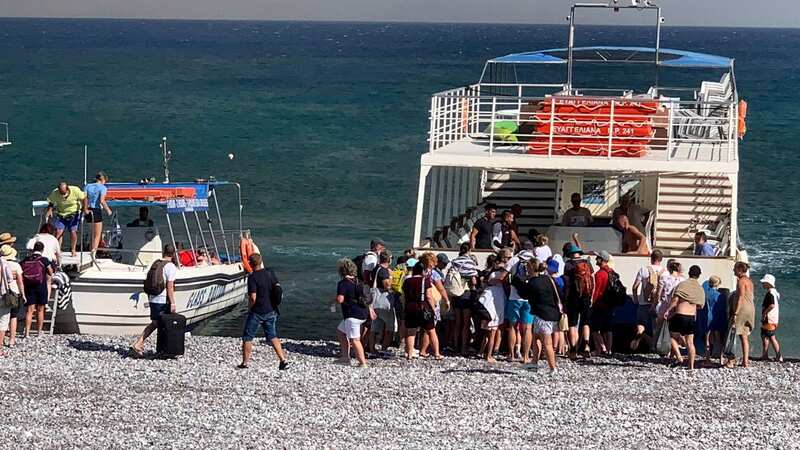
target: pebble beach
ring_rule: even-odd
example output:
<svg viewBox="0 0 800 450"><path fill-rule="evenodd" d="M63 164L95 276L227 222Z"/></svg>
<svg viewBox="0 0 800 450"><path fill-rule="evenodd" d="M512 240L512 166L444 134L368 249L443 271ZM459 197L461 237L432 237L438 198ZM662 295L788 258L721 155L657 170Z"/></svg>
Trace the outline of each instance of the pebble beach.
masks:
<svg viewBox="0 0 800 450"><path fill-rule="evenodd" d="M154 339L144 359L128 357L128 338L60 335L28 338L0 359L0 397L4 408L0 418L0 442L22 448L427 448L790 448L800 446L800 362L753 362L751 369L699 369L692 373L660 363L656 356L632 355L573 362L560 358L558 372L550 375L542 364L537 372L501 361L491 366L480 360L456 357L408 362L400 358L370 360L370 368L357 368L334 364L337 344L325 341L284 341L292 365L288 371L277 371L277 360L269 347L258 341L249 369L238 370L240 340L232 338L188 336L186 356L175 360L154 359Z"/></svg>

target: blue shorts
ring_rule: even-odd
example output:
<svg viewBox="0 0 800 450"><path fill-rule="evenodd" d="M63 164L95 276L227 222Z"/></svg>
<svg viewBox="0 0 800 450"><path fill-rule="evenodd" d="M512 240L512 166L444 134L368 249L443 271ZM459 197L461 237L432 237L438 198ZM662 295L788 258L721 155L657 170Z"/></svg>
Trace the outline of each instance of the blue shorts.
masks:
<svg viewBox="0 0 800 450"><path fill-rule="evenodd" d="M162 314L170 312L169 303L149 303L150 313L150 319L157 322Z"/></svg>
<svg viewBox="0 0 800 450"><path fill-rule="evenodd" d="M525 300L509 300L506 302L505 315L505 319L511 324L521 323L524 325L530 325L533 321L533 316L531 313L531 308L529 302Z"/></svg>
<svg viewBox="0 0 800 450"><path fill-rule="evenodd" d="M54 223L56 229L60 231L67 229L70 231L77 231L79 225L81 221L81 216L80 212L70 216L56 216Z"/></svg>
<svg viewBox="0 0 800 450"><path fill-rule="evenodd" d="M43 283L41 284L27 284L23 287L25 288L26 306L35 305L47 305L48 301L47 292L47 285Z"/></svg>
<svg viewBox="0 0 800 450"><path fill-rule="evenodd" d="M250 342L254 340L258 331L259 324L263 329L267 340L271 340L277 337L276 323L277 321L278 315L275 311L264 314L260 314L250 311L247 315L244 332L242 338L242 342Z"/></svg>

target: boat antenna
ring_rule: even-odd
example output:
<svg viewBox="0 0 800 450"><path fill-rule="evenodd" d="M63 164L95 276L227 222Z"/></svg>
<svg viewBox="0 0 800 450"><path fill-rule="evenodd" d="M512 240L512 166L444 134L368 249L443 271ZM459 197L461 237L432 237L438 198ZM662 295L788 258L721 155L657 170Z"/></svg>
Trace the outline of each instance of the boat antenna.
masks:
<svg viewBox="0 0 800 450"><path fill-rule="evenodd" d="M169 183L169 162L172 156L171 152L167 147L167 138L162 136L160 147L162 151L163 161L163 166L165 179L165 183Z"/></svg>

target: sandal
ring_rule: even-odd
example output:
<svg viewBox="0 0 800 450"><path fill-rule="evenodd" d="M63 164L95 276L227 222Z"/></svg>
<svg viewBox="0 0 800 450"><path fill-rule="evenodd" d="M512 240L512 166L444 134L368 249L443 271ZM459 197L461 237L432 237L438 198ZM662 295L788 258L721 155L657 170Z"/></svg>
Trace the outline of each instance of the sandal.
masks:
<svg viewBox="0 0 800 450"><path fill-rule="evenodd" d="M250 367L244 364L240 364L235 367L238 369L246 369Z"/></svg>
<svg viewBox="0 0 800 450"><path fill-rule="evenodd" d="M444 358L444 356L442 355L434 355L434 359L437 360L443 360Z"/></svg>

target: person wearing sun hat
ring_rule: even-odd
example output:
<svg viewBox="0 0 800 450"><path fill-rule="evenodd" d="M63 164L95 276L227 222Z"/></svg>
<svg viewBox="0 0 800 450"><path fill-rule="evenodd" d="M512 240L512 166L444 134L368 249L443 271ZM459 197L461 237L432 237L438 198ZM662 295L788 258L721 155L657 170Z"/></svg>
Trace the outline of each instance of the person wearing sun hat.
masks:
<svg viewBox="0 0 800 450"><path fill-rule="evenodd" d="M21 266L16 262L17 252L10 244L4 244L0 246L0 271L3 275L4 280L0 285L0 294L4 294L6 289L19 296L24 292ZM17 308L6 308L5 305L0 304L0 350L2 350L6 329L11 331L8 345L11 347L15 346L17 325L21 312L24 314L25 308L24 303L25 299L23 294ZM0 238L4 238L1 234Z"/></svg>
<svg viewBox="0 0 800 450"><path fill-rule="evenodd" d="M12 244L16 242L17 238L10 233L8 232L2 232L4 233L0 233L0 245Z"/></svg>
<svg viewBox="0 0 800 450"><path fill-rule="evenodd" d="M776 331L779 324L779 303L780 295L776 288L776 280L774 276L770 274L766 274L760 281L763 287L766 291L762 306L762 324L761 328L762 346L762 353L761 360L766 361L769 359L769 347L772 346L776 355L775 360L779 362L783 362L780 346L776 336Z"/></svg>

